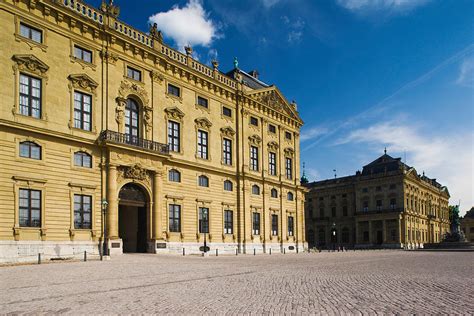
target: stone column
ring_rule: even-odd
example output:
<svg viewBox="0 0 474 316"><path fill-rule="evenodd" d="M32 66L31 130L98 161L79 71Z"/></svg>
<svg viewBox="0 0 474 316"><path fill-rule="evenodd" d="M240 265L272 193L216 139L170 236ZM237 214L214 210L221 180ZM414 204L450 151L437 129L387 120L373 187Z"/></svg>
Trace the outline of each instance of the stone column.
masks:
<svg viewBox="0 0 474 316"><path fill-rule="evenodd" d="M119 237L118 228L118 203L117 180L117 166L109 164L108 166L107 189L107 198L108 202L107 217L107 233L109 239L116 239Z"/></svg>
<svg viewBox="0 0 474 316"><path fill-rule="evenodd" d="M163 173L160 171L155 171L154 175L153 188L153 198L154 204L153 202L152 221L152 240L161 240L162 238L162 191Z"/></svg>
<svg viewBox="0 0 474 316"><path fill-rule="evenodd" d="M387 229L386 224L386 220L382 220L382 235L383 243L386 243L387 242L386 229Z"/></svg>
<svg viewBox="0 0 474 316"><path fill-rule="evenodd" d="M399 244L403 243L402 232L402 225L403 217L402 217L398 219L398 242Z"/></svg>

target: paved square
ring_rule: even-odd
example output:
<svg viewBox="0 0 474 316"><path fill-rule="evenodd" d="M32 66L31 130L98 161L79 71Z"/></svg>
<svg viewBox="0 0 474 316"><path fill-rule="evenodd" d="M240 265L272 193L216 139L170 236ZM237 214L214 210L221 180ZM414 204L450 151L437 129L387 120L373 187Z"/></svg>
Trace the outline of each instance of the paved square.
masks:
<svg viewBox="0 0 474 316"><path fill-rule="evenodd" d="M200 257L182 257L139 254L116 257L108 262L97 261L5 267L0 267L0 303L1 313L128 313L211 314L285 314L388 313L474 313L474 253L379 251L357 251L359 252L279 255Z"/></svg>

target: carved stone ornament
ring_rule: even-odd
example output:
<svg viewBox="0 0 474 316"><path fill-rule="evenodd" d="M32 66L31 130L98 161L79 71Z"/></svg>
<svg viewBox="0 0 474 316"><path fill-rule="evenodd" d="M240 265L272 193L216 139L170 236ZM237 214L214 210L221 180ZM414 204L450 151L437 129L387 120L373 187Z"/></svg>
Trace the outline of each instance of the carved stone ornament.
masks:
<svg viewBox="0 0 474 316"><path fill-rule="evenodd" d="M152 126L152 118L153 110L152 108L148 106L144 106L143 108L143 112L145 127L147 131L150 131Z"/></svg>
<svg viewBox="0 0 474 316"><path fill-rule="evenodd" d="M255 134L256 135L249 136L249 140L251 144L255 145L259 145L261 142L261 137Z"/></svg>
<svg viewBox="0 0 474 316"><path fill-rule="evenodd" d="M209 129L212 125L212 123L206 118L199 118L195 119L196 126L199 128Z"/></svg>
<svg viewBox="0 0 474 316"><path fill-rule="evenodd" d="M164 76L160 73L156 71L151 71L150 75L153 81L155 82L162 83L164 80Z"/></svg>
<svg viewBox="0 0 474 316"><path fill-rule="evenodd" d="M144 108L148 105L149 101L148 94L145 89L134 83L131 83L127 81L122 81L119 90L119 96L125 99L130 95L135 95L140 98L143 103Z"/></svg>
<svg viewBox="0 0 474 316"><path fill-rule="evenodd" d="M141 181L147 180L148 177L147 170L143 168L138 164L136 164L132 166L125 169L124 173L124 177L126 178L138 180L143 180Z"/></svg>
<svg viewBox="0 0 474 316"><path fill-rule="evenodd" d="M288 147L284 149L284 151L285 155L289 156L293 156L294 152L294 150L292 148Z"/></svg>
<svg viewBox="0 0 474 316"><path fill-rule="evenodd" d="M72 74L68 76L68 78L71 82L74 89L75 88L82 89L90 92L94 92L98 85L99 84L86 74Z"/></svg>
<svg viewBox="0 0 474 316"><path fill-rule="evenodd" d="M222 134L225 136L229 137L233 137L235 135L235 131L230 127L224 127L220 129Z"/></svg>
<svg viewBox="0 0 474 316"><path fill-rule="evenodd" d="M169 119L173 119L181 121L183 118L185 114L179 108L175 107L169 107L164 110L166 114L166 115Z"/></svg>
<svg viewBox="0 0 474 316"><path fill-rule="evenodd" d="M46 77L46 73L50 67L47 65L38 58L33 55L29 54L17 54L19 55L14 55L12 58L16 63L19 71L27 71L42 77Z"/></svg>
<svg viewBox="0 0 474 316"><path fill-rule="evenodd" d="M268 147L270 150L274 150L274 151L278 150L279 146L279 144L277 143L278 142L272 141L268 143Z"/></svg>
<svg viewBox="0 0 474 316"><path fill-rule="evenodd" d="M293 108L292 110L285 100L281 97L277 91L278 90L273 90L266 92L257 94L254 96L256 100L275 110L286 114L293 118L297 118L294 112L296 108L292 106Z"/></svg>
<svg viewBox="0 0 474 316"><path fill-rule="evenodd" d="M101 58L105 60L106 61L110 64L115 65L119 58L118 54L113 53L106 50L101 50L100 53Z"/></svg>
<svg viewBox="0 0 474 316"><path fill-rule="evenodd" d="M126 100L125 98L117 97L116 99L117 103L116 110L116 122L120 125L122 125L124 121L125 110L126 104Z"/></svg>

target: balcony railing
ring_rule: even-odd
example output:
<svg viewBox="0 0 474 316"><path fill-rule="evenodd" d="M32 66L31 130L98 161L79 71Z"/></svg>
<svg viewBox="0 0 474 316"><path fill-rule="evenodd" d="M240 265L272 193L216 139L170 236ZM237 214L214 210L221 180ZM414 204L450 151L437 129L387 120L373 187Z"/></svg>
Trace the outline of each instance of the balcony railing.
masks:
<svg viewBox="0 0 474 316"><path fill-rule="evenodd" d="M398 213L403 212L404 208L402 207L394 208L396 207L389 207L391 208L386 208L367 210L358 210L357 209L356 214L360 215L365 214L369 214L388 213Z"/></svg>
<svg viewBox="0 0 474 316"><path fill-rule="evenodd" d="M100 133L99 140L102 142L107 142L126 145L155 152L162 154L169 154L169 150L168 145L148 140L134 136L129 135L108 130L105 130Z"/></svg>

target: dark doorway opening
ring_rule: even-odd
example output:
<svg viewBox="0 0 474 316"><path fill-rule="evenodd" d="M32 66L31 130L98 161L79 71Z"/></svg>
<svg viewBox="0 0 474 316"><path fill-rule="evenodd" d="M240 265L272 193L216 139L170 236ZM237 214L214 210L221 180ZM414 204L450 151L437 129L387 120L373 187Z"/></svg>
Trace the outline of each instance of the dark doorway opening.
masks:
<svg viewBox="0 0 474 316"><path fill-rule="evenodd" d="M383 242L383 232L381 231L377 231L377 244L382 244Z"/></svg>

